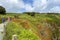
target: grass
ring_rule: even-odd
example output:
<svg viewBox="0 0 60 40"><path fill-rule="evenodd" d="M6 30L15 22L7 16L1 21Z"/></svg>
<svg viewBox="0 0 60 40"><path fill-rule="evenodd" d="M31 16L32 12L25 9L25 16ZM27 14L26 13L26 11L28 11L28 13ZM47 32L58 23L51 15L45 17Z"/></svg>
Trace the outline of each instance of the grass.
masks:
<svg viewBox="0 0 60 40"><path fill-rule="evenodd" d="M14 22L10 22L7 26L6 31L6 36L4 40L11 40L12 39L12 35L14 35L14 34L18 35L18 40L40 40L40 38L35 34L30 30L32 29L26 29L21 26L23 25L19 25Z"/></svg>
<svg viewBox="0 0 60 40"><path fill-rule="evenodd" d="M37 32L37 33L40 32L40 30L39 31L37 27L38 25L37 24L40 24L43 28L44 26L47 27L47 25L49 25L50 24L50 26L55 28L55 32L57 36L60 36L58 35L60 32L57 30L57 27L60 27L59 24L60 24L60 14L37 14L36 12L35 16L32 17L32 16L26 14L6 14L6 15L4 15L4 17L7 17L10 16L10 17L14 17L14 15L17 15L19 17L19 19L22 19L22 20L28 20L29 22L28 22L31 27L30 29L25 29L22 24L20 24L20 22L19 22L19 25L18 22L13 22L13 21L11 22L7 25L7 28L6 28L6 36L4 40L11 40L12 39L12 35L13 35L15 34L18 35L18 40L24 40L24 39L29 40L30 39L30 40L40 40L41 38L38 37L38 35L34 34L34 32L31 31L29 31L31 29L32 30L33 29L35 32ZM0 16L3 17L3 15ZM28 37L28 36L31 36L31 37ZM46 23L48 24L46 25ZM57 33L57 31L59 32ZM24 34L26 34L25 36ZM43 24L45 24L43 25ZM51 31L51 29L50 30ZM40 27L40 26L39 26ZM49 27L49 26L48 27ZM52 33L52 32L51 32ZM32 33L32 34L31 34ZM33 35L33 36L32 36Z"/></svg>

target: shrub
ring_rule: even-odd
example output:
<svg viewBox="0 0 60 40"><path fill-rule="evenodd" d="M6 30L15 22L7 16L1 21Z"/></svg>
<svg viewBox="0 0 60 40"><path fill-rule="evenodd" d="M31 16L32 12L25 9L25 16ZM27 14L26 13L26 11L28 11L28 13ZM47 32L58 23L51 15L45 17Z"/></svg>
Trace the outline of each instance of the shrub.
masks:
<svg viewBox="0 0 60 40"><path fill-rule="evenodd" d="M4 7L0 6L0 14L6 14L6 11Z"/></svg>
<svg viewBox="0 0 60 40"><path fill-rule="evenodd" d="M2 20L0 18L0 23L2 23Z"/></svg>
<svg viewBox="0 0 60 40"><path fill-rule="evenodd" d="M23 12L31 16L35 16L35 12Z"/></svg>
<svg viewBox="0 0 60 40"><path fill-rule="evenodd" d="M2 23L1 16L0 18L0 23Z"/></svg>

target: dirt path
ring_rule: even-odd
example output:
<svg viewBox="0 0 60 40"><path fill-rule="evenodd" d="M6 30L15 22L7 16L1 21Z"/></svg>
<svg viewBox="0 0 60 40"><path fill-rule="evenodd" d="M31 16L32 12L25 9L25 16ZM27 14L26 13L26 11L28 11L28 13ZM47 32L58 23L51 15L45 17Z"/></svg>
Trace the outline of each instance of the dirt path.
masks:
<svg viewBox="0 0 60 40"><path fill-rule="evenodd" d="M0 40L3 40L4 35L5 31L4 33L5 29L4 24L6 27L7 22L4 23L1 23L0 26Z"/></svg>

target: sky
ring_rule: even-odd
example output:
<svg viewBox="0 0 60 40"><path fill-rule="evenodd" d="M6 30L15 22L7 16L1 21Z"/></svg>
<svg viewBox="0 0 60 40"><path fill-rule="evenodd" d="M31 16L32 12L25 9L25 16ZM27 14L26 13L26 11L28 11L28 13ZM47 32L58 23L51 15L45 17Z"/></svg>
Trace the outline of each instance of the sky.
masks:
<svg viewBox="0 0 60 40"><path fill-rule="evenodd" d="M5 8L7 12L15 12L17 13L22 12L55 12L60 13L60 0L0 0L0 6L6 7Z"/></svg>

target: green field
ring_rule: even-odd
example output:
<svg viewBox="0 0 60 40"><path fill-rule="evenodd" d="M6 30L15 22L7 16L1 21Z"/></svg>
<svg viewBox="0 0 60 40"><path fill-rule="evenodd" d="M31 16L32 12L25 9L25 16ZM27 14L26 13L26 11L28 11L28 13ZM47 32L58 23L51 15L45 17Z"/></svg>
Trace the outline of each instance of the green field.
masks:
<svg viewBox="0 0 60 40"><path fill-rule="evenodd" d="M15 34L18 35L18 40L42 40L42 37L40 36L40 34L42 35L43 34L44 37L44 32L42 34L39 32L42 31L43 28L44 30L50 30L46 32L48 32L51 31L50 33L47 33L51 35L50 37L55 36L53 35L52 28L51 27L55 28L55 30L53 30L56 35L57 38L60 37L60 33L58 27L60 27L59 23L60 24L60 14L56 14L56 13L55 14L54 13L53 14L51 13L51 14L49 13L49 14L47 14L46 13L45 14L43 13L43 14L39 14L37 13L35 14L35 16L31 16L27 14L12 14L12 13L9 14L7 13L6 15L0 15L2 19L2 17L7 17L10 16L12 18L16 15L19 17L15 19L18 19L16 21L12 21L10 22L6 25L7 27L6 27L6 36L4 37L4 40L12 40L12 35L14 35ZM23 22L21 22L22 20L24 21L24 20L26 20L30 27L30 28L27 28L28 29L24 28L24 26L25 24ZM42 27L42 29L40 29L38 28L38 25L41 25L39 26L41 28ZM44 29L44 27L48 28L48 29ZM46 40L48 39L48 36ZM35 34L37 32L37 34ZM12 19L13 20L13 19ZM19 20L20 20L20 21ZM19 22L18 22L19 21ZM1 23L1 22L0 22ZM27 25L26 25L27 26ZM37 35L38 34L38 35ZM45 39L44 39L45 40ZM50 40L50 39L49 40Z"/></svg>

